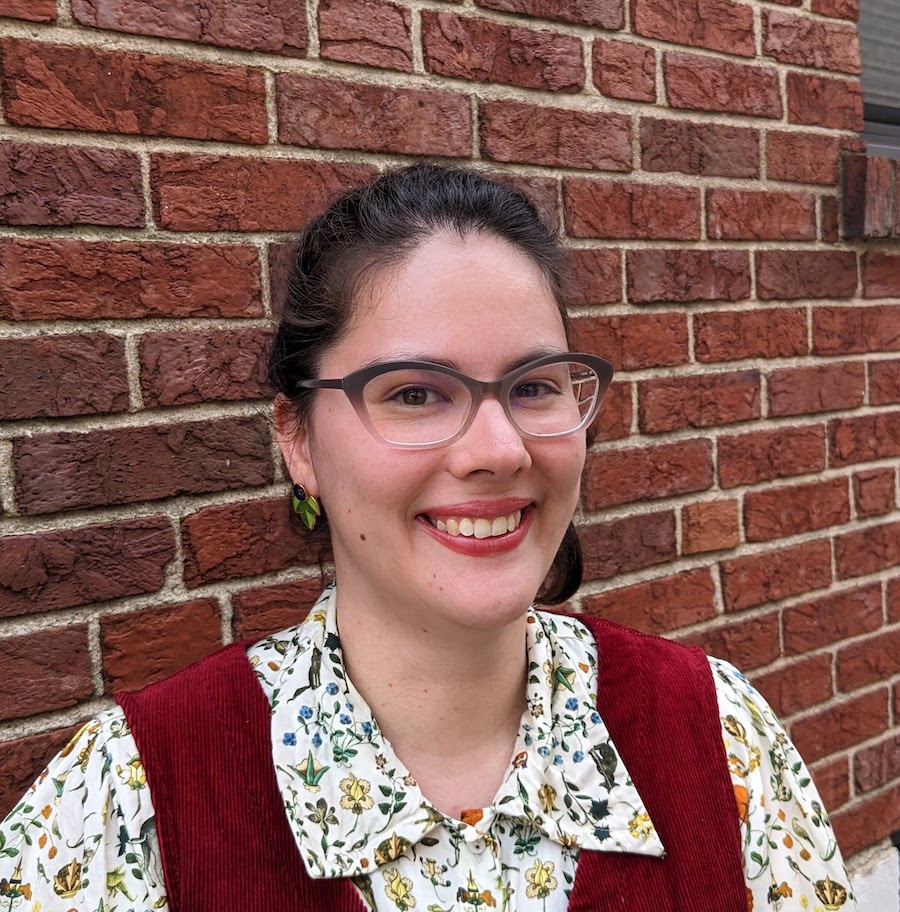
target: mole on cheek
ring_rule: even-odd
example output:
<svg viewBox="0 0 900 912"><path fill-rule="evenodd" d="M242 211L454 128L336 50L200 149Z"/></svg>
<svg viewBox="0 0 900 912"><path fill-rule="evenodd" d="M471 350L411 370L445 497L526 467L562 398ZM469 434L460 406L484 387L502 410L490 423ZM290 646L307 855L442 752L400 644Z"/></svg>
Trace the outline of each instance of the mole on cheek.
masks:
<svg viewBox="0 0 900 912"><path fill-rule="evenodd" d="M366 541L366 537L365 534L360 534L360 540L362 541Z"/></svg>

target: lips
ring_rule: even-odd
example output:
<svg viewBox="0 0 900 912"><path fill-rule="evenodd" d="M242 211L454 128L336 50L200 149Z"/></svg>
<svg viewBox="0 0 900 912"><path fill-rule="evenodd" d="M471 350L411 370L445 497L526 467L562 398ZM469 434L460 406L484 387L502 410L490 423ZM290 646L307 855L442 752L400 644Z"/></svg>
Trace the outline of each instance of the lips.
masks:
<svg viewBox="0 0 900 912"><path fill-rule="evenodd" d="M428 511L418 517L425 531L442 544L454 551L472 555L484 555L495 554L517 547L526 536L535 512L533 502L518 498L494 502L472 502Z"/></svg>

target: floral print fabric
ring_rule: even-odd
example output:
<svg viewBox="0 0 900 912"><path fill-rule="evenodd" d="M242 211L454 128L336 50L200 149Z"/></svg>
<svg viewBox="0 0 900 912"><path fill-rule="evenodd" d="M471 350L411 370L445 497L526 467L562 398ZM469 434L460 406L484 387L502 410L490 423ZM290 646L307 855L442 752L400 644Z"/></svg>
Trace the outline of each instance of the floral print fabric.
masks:
<svg viewBox="0 0 900 912"><path fill-rule="evenodd" d="M590 632L576 619L530 610L527 624L528 676L527 706L507 775L490 807L466 811L461 821L447 818L431 806L381 733L376 720L343 671L336 618L336 588L327 588L304 623L253 645L248 654L272 707L272 753L287 816L304 863L312 877L351 876L369 908L378 912L500 909L519 912L561 912L566 908L581 848L659 855L665 850L594 705L598 651ZM118 706L87 725L49 766L0 828L0 908L28 912L146 912L167 907L149 791L128 724ZM732 665L711 659L743 844L749 909L779 912L857 910L828 819L803 763L764 700Z"/></svg>

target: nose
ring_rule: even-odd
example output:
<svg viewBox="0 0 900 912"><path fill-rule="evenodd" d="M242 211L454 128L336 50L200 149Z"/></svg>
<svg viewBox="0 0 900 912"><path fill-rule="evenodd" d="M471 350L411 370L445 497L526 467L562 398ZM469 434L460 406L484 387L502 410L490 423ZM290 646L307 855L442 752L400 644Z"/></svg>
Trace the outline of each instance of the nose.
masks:
<svg viewBox="0 0 900 912"><path fill-rule="evenodd" d="M476 472L484 472L501 477L510 476L531 465L532 459L524 440L510 420L498 399L489 395L480 403L471 424L461 438L450 445L450 467L452 472L460 478Z"/></svg>

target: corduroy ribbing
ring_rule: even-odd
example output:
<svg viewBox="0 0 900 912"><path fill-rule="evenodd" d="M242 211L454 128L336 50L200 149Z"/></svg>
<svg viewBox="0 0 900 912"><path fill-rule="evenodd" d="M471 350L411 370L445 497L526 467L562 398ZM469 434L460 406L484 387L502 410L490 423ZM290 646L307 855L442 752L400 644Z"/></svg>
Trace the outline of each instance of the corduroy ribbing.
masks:
<svg viewBox="0 0 900 912"><path fill-rule="evenodd" d="M299 855L278 788L271 756L270 708L244 652L247 644L233 644L171 678L133 694L118 695L142 758L155 810L164 873L171 912L366 912L351 880L310 878ZM581 852L568 912L627 909L631 912L747 912L736 804L727 768L713 678L703 653L601 620L579 616L594 634L598 649L598 708L662 838L668 854L662 859L616 852Z"/></svg>

